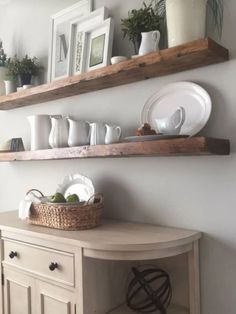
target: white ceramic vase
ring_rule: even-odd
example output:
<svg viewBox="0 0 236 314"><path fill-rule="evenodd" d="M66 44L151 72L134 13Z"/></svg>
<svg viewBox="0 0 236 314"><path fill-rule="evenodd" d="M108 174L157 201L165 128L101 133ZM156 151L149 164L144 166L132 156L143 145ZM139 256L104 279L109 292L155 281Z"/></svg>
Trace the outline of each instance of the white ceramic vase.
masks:
<svg viewBox="0 0 236 314"><path fill-rule="evenodd" d="M9 80L5 80L4 82L5 84L5 94L7 95L11 93L16 92L16 83L13 81Z"/></svg>
<svg viewBox="0 0 236 314"><path fill-rule="evenodd" d="M111 126L107 124L105 126L106 131L105 138L105 144L110 144L114 143L119 142L121 135L121 127L119 126Z"/></svg>
<svg viewBox="0 0 236 314"><path fill-rule="evenodd" d="M179 45L196 40L200 39L205 37L206 25L206 10L207 0L166 0L166 12L168 35L168 46L171 47Z"/></svg>
<svg viewBox="0 0 236 314"><path fill-rule="evenodd" d="M51 130L49 136L49 144L51 147L52 148L58 148L67 147L68 145L68 140L69 130L67 118L63 117L60 115L54 115L56 116L51 116Z"/></svg>
<svg viewBox="0 0 236 314"><path fill-rule="evenodd" d="M145 32L141 33L142 37L142 39L141 44L139 50L139 55L144 55L153 52L160 50L159 49L160 33L157 29L156 31Z"/></svg>
<svg viewBox="0 0 236 314"><path fill-rule="evenodd" d="M89 122L83 121L78 121L68 118L67 117L69 124L69 128L68 145L71 147L87 145L89 145L90 141L90 126Z"/></svg>
<svg viewBox="0 0 236 314"><path fill-rule="evenodd" d="M51 124L50 117L49 115L34 115L27 117L30 124L31 134L31 150L35 150L46 149L50 148L49 143L49 136L51 128Z"/></svg>
<svg viewBox="0 0 236 314"><path fill-rule="evenodd" d="M5 95L5 85L4 81L6 73L6 68L4 67L0 67L0 96L3 95Z"/></svg>

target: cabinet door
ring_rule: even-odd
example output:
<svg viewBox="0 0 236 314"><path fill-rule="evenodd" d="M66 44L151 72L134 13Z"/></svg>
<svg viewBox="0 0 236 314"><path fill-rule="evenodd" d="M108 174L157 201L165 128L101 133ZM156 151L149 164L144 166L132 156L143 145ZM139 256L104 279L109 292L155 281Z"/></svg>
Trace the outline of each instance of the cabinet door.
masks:
<svg viewBox="0 0 236 314"><path fill-rule="evenodd" d="M32 305L32 289L34 284L34 280L32 278L10 270L4 270L4 314L33 314Z"/></svg>
<svg viewBox="0 0 236 314"><path fill-rule="evenodd" d="M36 280L36 304L38 305L37 310L37 314L50 314L54 313L59 314L76 314L76 308L74 299L74 293L71 292L65 289L61 288Z"/></svg>

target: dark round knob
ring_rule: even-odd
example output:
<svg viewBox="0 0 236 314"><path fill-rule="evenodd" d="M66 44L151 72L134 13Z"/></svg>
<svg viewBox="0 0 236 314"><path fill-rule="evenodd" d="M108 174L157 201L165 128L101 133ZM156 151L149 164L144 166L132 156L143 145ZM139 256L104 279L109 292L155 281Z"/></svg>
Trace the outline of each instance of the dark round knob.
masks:
<svg viewBox="0 0 236 314"><path fill-rule="evenodd" d="M57 267L58 269L58 264L57 263L53 263L53 262L49 265L49 269L52 271L54 271Z"/></svg>
<svg viewBox="0 0 236 314"><path fill-rule="evenodd" d="M17 257L17 252L12 251L9 253L9 257L12 259L15 257Z"/></svg>

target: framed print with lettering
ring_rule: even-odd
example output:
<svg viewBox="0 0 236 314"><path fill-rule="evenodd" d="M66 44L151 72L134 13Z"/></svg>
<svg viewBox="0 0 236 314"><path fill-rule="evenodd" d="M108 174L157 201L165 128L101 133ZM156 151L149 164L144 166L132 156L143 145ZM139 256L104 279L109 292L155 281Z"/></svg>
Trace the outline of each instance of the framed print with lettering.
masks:
<svg viewBox="0 0 236 314"><path fill-rule="evenodd" d="M105 7L101 7L91 13L87 16L81 19L77 19L71 22L70 44L69 55L70 53L69 63L70 75L74 75L79 74L85 71L85 66L86 58L85 53L87 53L86 45L88 44L86 40L86 33L88 29L100 28L101 24L108 18L108 9Z"/></svg>
<svg viewBox="0 0 236 314"><path fill-rule="evenodd" d="M92 9L92 0L78 0L77 3L59 12L51 17L50 43L49 53L48 68L48 82L49 82L69 76L70 72L70 53L69 55L70 43L71 21L82 19L90 13Z"/></svg>

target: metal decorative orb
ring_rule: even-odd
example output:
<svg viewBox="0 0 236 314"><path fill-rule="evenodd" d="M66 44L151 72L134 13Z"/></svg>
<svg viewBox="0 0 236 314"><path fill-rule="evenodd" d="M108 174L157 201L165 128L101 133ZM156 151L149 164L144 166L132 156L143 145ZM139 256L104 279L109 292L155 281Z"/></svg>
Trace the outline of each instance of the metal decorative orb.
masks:
<svg viewBox="0 0 236 314"><path fill-rule="evenodd" d="M154 266L147 265L149 266L142 266L137 268L133 267L131 272L132 278L128 284L127 290L126 299L127 306L131 309L140 313L152 313L154 312L162 314L167 314L166 310L170 303L172 295L172 290L169 275L165 271Z"/></svg>

